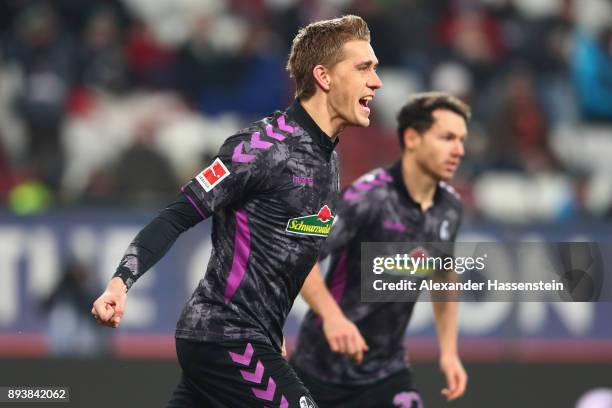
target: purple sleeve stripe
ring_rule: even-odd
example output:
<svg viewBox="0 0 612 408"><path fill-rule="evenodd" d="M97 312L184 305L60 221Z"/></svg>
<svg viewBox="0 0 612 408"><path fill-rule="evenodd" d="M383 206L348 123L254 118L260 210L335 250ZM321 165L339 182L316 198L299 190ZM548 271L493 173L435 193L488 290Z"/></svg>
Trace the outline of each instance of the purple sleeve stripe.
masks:
<svg viewBox="0 0 612 408"><path fill-rule="evenodd" d="M234 241L234 254L232 262L232 265L224 296L226 302L230 302L234 294L238 288L245 275L248 261L250 254L250 242L251 236L248 221L248 217L244 209L241 209L236 212L235 217L236 227Z"/></svg>
<svg viewBox="0 0 612 408"><path fill-rule="evenodd" d="M339 303L344 295L345 290L347 281L347 275L346 262L347 252L348 251L344 250L341 255L336 267L332 272L331 279L328 288L333 299L339 304ZM320 328L322 325L322 319L320 316L316 316L314 322L315 327Z"/></svg>
<svg viewBox="0 0 612 408"><path fill-rule="evenodd" d="M341 255L329 285L330 287L329 289L335 301L338 303L340 302L344 294L346 286L347 280L347 272L346 265L347 251L345 250Z"/></svg>
<svg viewBox="0 0 612 408"><path fill-rule="evenodd" d="M181 191L185 196L187 199L200 215L204 220L206 217L202 211L198 206L196 203L185 190L183 186L181 189Z"/></svg>

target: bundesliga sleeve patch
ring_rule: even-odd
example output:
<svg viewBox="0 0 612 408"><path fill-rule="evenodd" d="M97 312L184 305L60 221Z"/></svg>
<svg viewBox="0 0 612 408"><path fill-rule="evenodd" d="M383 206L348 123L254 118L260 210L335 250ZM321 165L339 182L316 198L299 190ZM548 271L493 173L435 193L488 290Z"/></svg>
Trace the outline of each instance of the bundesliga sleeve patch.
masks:
<svg viewBox="0 0 612 408"><path fill-rule="evenodd" d="M230 174L229 170L218 157L214 162L195 177L199 184L203 187L206 192L210 191L225 178Z"/></svg>

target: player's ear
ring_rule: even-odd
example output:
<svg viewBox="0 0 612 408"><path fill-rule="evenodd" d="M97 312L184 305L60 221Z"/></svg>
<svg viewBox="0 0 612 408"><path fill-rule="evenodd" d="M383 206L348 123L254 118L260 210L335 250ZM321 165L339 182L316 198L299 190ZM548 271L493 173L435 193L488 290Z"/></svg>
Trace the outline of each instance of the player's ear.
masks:
<svg viewBox="0 0 612 408"><path fill-rule="evenodd" d="M328 69L324 65L319 64L314 67L312 72L316 83L320 88L326 92L330 90L330 86L331 80Z"/></svg>
<svg viewBox="0 0 612 408"><path fill-rule="evenodd" d="M402 138L403 136L404 145L407 150L413 150L417 148L420 143L421 139L421 138L419 134L415 129L411 128L406 128L403 133Z"/></svg>

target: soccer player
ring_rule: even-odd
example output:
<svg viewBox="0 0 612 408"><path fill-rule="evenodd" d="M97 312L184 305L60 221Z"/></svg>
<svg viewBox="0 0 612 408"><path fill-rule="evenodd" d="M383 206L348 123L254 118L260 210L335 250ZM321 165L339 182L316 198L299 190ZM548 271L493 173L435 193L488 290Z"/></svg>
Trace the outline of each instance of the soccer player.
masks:
<svg viewBox="0 0 612 408"><path fill-rule="evenodd" d="M127 290L166 252L181 233L206 218L212 217L212 253L206 274L184 307L176 327L176 348L183 375L169 402L168 407L279 407L316 406L281 352L283 345L282 327L295 298L317 258L321 245L328 234L334 218L339 191L337 154L334 150L340 131L347 126L368 126L370 110L368 104L381 84L376 72L378 61L371 46L368 26L360 17L350 16L313 23L300 30L293 41L287 67L296 84L296 100L285 112L276 112L229 137L212 163L182 188L182 194L138 234L127 250L106 290L94 303L92 313L103 324L117 328L123 315Z"/></svg>
<svg viewBox="0 0 612 408"><path fill-rule="evenodd" d="M470 115L469 108L456 98L443 93L431 92L414 95L402 108L398 116L398 131L402 152L400 161L387 168L378 168L359 178L344 192L342 201L338 205L335 223L322 251L322 257L330 255L329 270L325 282L319 267L315 264L300 293L311 307L303 322L291 362L320 407L393 407L422 408L421 397L414 387L412 372L405 362L404 337L415 303L406 302L362 303L360 281L360 242L454 242L461 219L462 209L457 193L445 182L453 177L463 155L467 121ZM446 377L447 386L442 392L449 401L464 394L467 378L457 352L456 302L433 302L440 349L440 367Z"/></svg>

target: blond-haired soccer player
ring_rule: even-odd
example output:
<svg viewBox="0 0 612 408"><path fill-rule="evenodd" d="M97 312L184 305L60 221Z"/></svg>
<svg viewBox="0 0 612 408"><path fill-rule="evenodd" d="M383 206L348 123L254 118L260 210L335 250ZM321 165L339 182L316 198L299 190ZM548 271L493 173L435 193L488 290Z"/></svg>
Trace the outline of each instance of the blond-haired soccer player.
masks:
<svg viewBox="0 0 612 408"><path fill-rule="evenodd" d="M183 374L168 407L315 407L311 397L281 353L283 340L282 329L287 315L305 279L315 262L335 215L338 195L338 163L335 149L340 131L347 126L369 126L369 103L382 83L375 72L378 62L370 43L369 28L360 17L349 15L341 18L317 22L302 28L294 39L287 67L296 84L296 99L288 109L257 121L227 139L213 162L183 187L182 194L138 234L127 250L106 290L94 303L92 313L102 324L118 327L124 311L127 291L169 248L181 233L206 218L212 217L212 253L206 274L183 309L176 328L176 349Z"/></svg>
<svg viewBox="0 0 612 408"><path fill-rule="evenodd" d="M454 242L461 219L462 210L458 195L446 182L452 178L464 154L464 142L467 132L466 123L470 115L469 108L451 95L433 92L414 95L401 109L398 116L398 134L402 152L400 160L390 167L376 169L361 177L346 190L337 208L337 220L323 247L322 256L330 255L329 270L325 283L318 266L314 267L300 292L312 308L302 325L292 363L320 407L346 408L389 407L422 408L422 402L413 380L412 372L405 361L404 336L415 304L409 302L361 303L360 252L362 242ZM462 395L468 379L457 354L456 304L452 302L433 302L441 354L440 366L448 381L443 393L449 401Z"/></svg>

